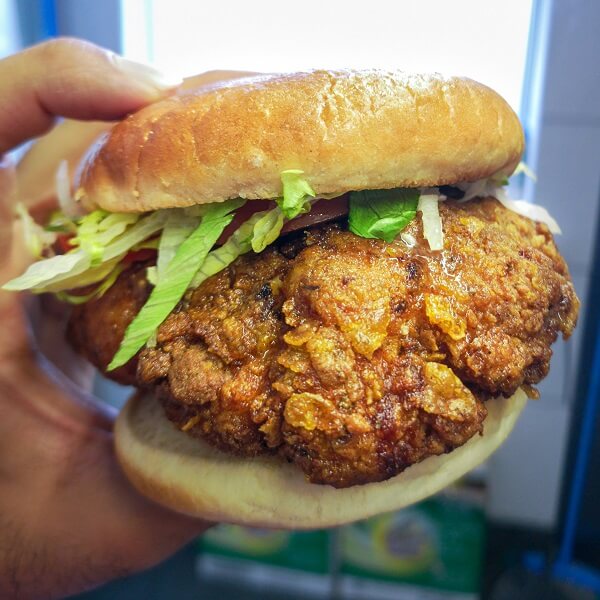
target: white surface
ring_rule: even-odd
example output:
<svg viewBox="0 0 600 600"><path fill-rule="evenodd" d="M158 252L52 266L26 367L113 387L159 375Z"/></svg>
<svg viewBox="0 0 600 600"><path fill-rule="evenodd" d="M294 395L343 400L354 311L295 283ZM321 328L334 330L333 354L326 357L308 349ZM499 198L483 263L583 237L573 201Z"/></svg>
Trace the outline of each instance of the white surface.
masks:
<svg viewBox="0 0 600 600"><path fill-rule="evenodd" d="M598 226L599 216L598 198L600 187L600 124L566 124L557 125L552 121L548 124L543 124L540 136L540 150L539 161L535 169L539 178L534 193L535 201L546 206L562 228L563 233L555 239L572 272L585 273L589 272L592 258L594 237Z"/></svg>
<svg viewBox="0 0 600 600"><path fill-rule="evenodd" d="M124 3L124 50L134 58L151 60L160 69L182 76L215 69L237 69L269 72L299 70L308 68L375 67L420 71L436 71L471 77L489 85L505 96L515 109L519 108L532 0L498 0L483 2L476 0L423 0L419 2L391 2L387 0L372 0L367 3L348 0L304 0L301 4L270 0L207 2L192 3L184 0L157 0L145 3L131 0Z"/></svg>
<svg viewBox="0 0 600 600"><path fill-rule="evenodd" d="M539 183L531 190L536 201L545 205L559 222L565 233L556 239L569 265L580 300L586 301L595 235L599 222L600 168L600 45L600 38L596 32L600 14L600 3L594 0L556 0L547 3L540 0L541 5L549 9L545 14L549 16L548 38L539 40L542 72L533 73L533 80L540 82L541 87L529 109L530 158L528 163L537 172ZM585 332L585 304L570 347L557 348L550 379L542 385L542 399L527 408L509 440L490 461L490 480L489 509L491 516L505 521L550 528L555 525L560 497L571 410L575 399L574 395L581 341Z"/></svg>
<svg viewBox="0 0 600 600"><path fill-rule="evenodd" d="M568 385L567 370L569 366L568 354L570 351L570 342L563 343L560 337L553 347L553 355L551 360L550 371L548 375L540 384L536 386L540 393L540 398L538 404L542 405L542 408L555 408L568 404L566 395L570 391Z"/></svg>
<svg viewBox="0 0 600 600"><path fill-rule="evenodd" d="M572 381L570 383L570 393L573 400L576 386L576 379L578 374L580 358L582 350L581 346L585 335L585 314L589 303L594 301L588 297L589 288L591 281L591 276L585 274L573 273L573 279L576 291L582 304L579 323L570 341L572 351L571 360L571 367L569 374Z"/></svg>
<svg viewBox="0 0 600 600"><path fill-rule="evenodd" d="M495 520L544 528L551 527L556 519L560 494L560 488L567 437L570 411L567 406L553 407L545 406L541 403L529 402L522 414L509 439L490 459L490 472L488 501L487 505L488 515Z"/></svg>

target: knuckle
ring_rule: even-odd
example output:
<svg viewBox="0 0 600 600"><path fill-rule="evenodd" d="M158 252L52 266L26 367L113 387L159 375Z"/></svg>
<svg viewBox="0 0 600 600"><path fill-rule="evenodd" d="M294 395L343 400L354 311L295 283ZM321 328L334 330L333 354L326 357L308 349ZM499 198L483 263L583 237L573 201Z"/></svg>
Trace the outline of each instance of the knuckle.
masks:
<svg viewBox="0 0 600 600"><path fill-rule="evenodd" d="M36 47L42 61L50 68L72 63L75 61L81 61L82 57L93 55L101 50L89 42L83 40L71 37L58 37L51 40L44 42Z"/></svg>

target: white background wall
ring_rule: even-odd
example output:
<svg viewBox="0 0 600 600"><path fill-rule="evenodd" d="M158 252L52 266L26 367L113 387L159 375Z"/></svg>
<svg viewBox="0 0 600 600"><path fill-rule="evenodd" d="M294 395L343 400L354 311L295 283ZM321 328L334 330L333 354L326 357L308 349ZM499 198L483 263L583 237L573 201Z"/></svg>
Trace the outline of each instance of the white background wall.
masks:
<svg viewBox="0 0 600 600"><path fill-rule="evenodd" d="M21 45L21 41L18 27L16 9L16 0L0 0L0 59L17 51Z"/></svg>
<svg viewBox="0 0 600 600"><path fill-rule="evenodd" d="M250 2L231 0L192 2L184 0L123 0L124 31L124 52L129 56L151 61L162 70L182 76L187 76L214 69L232 69L268 72L293 71L311 68L390 68L421 72L435 71L472 77L497 89L518 111L527 47L527 40L532 0L422 0L418 2L403 0L303 0L299 2L284 2L280 0L254 0Z"/></svg>
<svg viewBox="0 0 600 600"><path fill-rule="evenodd" d="M538 3L547 7L540 26L548 31L537 49L542 86L537 100L531 108L531 126L539 133L531 165L538 174L538 183L530 189L532 199L548 207L564 230L557 242L570 267L576 289L582 302L596 302L600 299L587 298L594 238L599 218L600 174L600 34L600 2L593 0L556 0ZM574 397L579 351L585 324L582 318L571 341L565 344L556 343L550 376L540 385L541 399L537 402L530 402L509 441L493 456L490 466L490 511L494 518L546 527L555 522L559 501L562 473Z"/></svg>

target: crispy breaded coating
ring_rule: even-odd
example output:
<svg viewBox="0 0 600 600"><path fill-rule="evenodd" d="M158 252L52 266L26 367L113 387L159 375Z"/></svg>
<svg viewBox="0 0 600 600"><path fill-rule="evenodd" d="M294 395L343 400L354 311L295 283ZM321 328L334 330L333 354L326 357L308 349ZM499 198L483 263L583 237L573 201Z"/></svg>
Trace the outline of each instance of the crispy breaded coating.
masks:
<svg viewBox="0 0 600 600"><path fill-rule="evenodd" d="M104 371L118 349L127 327L146 301L152 289L146 278L146 263L135 263L120 275L116 283L101 297L89 302L75 306L68 324L67 337L73 347L100 370ZM125 385L136 385L137 356L126 364L108 374L110 378Z"/></svg>
<svg viewBox="0 0 600 600"><path fill-rule="evenodd" d="M519 386L536 384L548 372L552 344L559 333L568 338L575 325L579 304L566 266L547 228L507 210L493 198L462 203L450 201L439 204L445 238L444 251L432 253L422 235L420 219L415 219L404 232L417 241L412 248L400 239L392 243L361 238L337 226L320 226L256 255L246 255L193 291L159 329L156 346L139 353L138 384L156 389L170 419L182 430L201 437L224 450L245 455L278 454L297 464L313 482L342 487L387 479L428 456L449 452L482 431L486 398L514 393ZM92 302L77 308L73 319L104 322L101 305ZM87 334L86 343L108 346L96 338L114 333L107 329ZM128 276L122 276L114 287L126 286Z"/></svg>

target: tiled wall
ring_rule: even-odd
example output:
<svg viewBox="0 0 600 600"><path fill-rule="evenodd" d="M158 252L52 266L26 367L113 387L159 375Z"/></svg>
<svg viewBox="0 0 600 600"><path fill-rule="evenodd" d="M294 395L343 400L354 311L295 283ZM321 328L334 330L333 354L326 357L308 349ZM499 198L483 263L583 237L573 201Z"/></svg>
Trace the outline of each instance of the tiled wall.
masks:
<svg viewBox="0 0 600 600"><path fill-rule="evenodd" d="M541 104L529 108L534 112L539 135L535 160L531 165L538 174L538 183L531 190L534 201L547 207L560 224L564 233L556 240L569 265L580 299L586 303L595 237L600 217L600 36L600 3L596 0L555 0L549 14L548 38L544 47L539 49L544 59ZM555 522L559 499L563 463L568 436L578 356L585 324L582 319L572 339L566 343L557 342L550 375L540 386L541 398L539 402L530 402L511 438L492 459L490 466L490 514L498 519L547 527ZM538 1L550 6L546 0Z"/></svg>

